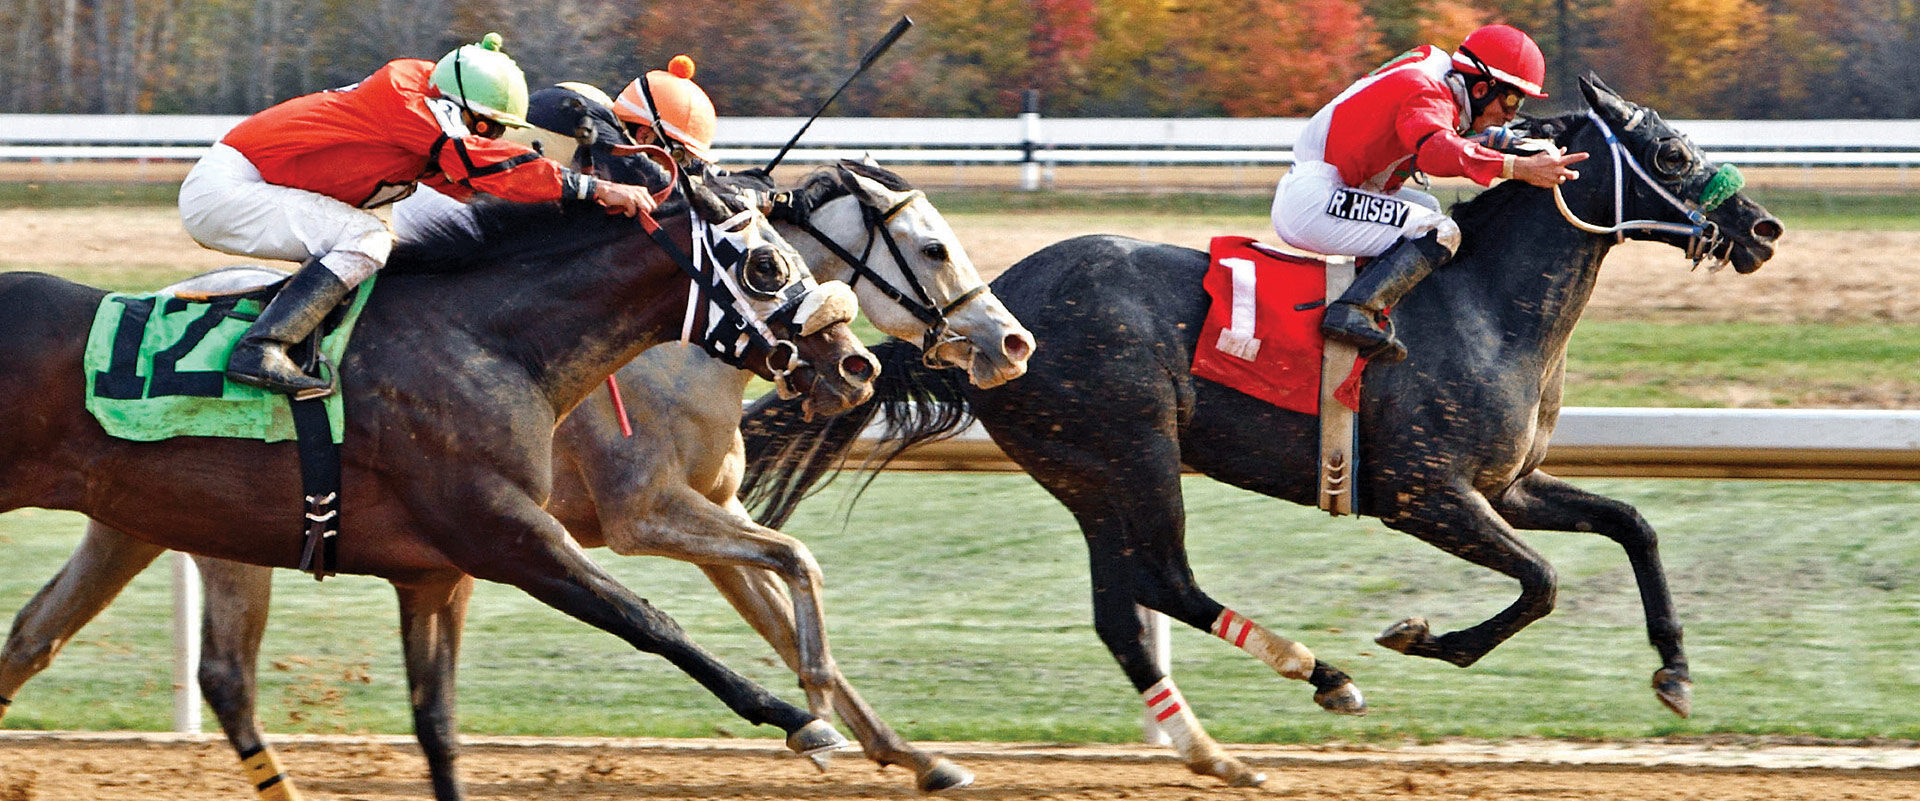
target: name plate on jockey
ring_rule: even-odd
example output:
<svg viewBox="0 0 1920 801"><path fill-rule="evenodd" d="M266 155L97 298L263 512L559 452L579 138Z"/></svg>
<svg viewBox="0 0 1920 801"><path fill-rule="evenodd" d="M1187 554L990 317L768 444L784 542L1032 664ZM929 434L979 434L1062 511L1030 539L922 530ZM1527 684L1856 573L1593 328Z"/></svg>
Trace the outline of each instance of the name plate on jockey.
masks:
<svg viewBox="0 0 1920 801"><path fill-rule="evenodd" d="M232 437L272 442L297 440L292 413L285 395L225 380L227 356L262 308L261 300L240 296L217 298L209 302L191 302L171 295L110 293L99 305L81 365L87 381L86 407L112 437L138 441L154 441L180 436ZM349 304L328 317L320 349L329 365L339 365L351 332L376 280L370 278L357 289ZM344 433L342 397L337 392L326 399L334 443L340 442Z"/></svg>
<svg viewBox="0 0 1920 801"><path fill-rule="evenodd" d="M1340 189L1333 193L1325 210L1331 216L1358 222L1376 223L1398 228L1404 226L1412 207L1408 202L1354 190Z"/></svg>

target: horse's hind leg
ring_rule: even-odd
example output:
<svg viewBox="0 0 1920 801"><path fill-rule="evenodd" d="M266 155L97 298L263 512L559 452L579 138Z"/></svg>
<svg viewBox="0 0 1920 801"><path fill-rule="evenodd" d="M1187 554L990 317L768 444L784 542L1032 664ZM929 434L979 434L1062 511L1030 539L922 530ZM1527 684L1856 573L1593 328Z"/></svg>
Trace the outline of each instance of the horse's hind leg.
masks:
<svg viewBox="0 0 1920 801"><path fill-rule="evenodd" d="M1523 477L1493 502L1496 509L1515 528L1598 533L1620 544L1628 556L1641 595L1649 639L1662 658L1663 667L1654 674L1653 687L1659 700L1683 718L1690 714L1691 678L1682 646L1682 632L1658 551L1657 534L1631 505L1582 490L1546 473L1535 471Z"/></svg>
<svg viewBox="0 0 1920 801"><path fill-rule="evenodd" d="M91 521L80 545L59 572L18 612L0 658L0 719L4 716L13 696L25 682L45 669L71 637L110 603L126 585L165 550Z"/></svg>
<svg viewBox="0 0 1920 801"><path fill-rule="evenodd" d="M436 800L454 801L463 797L455 769L458 747L455 719L455 674L464 621L473 586L471 577L461 576L450 582L395 587L399 600L404 651L416 737L428 764Z"/></svg>
<svg viewBox="0 0 1920 801"><path fill-rule="evenodd" d="M1435 637L1423 618L1410 618L1390 626L1375 642L1405 654L1440 659L1461 667L1469 666L1506 640L1553 609L1558 579L1546 559L1520 538L1482 495L1471 489L1436 488L1385 520L1392 527L1410 534L1454 556L1497 571L1518 581L1522 592L1514 602L1489 619L1468 628Z"/></svg>
<svg viewBox="0 0 1920 801"><path fill-rule="evenodd" d="M833 675L833 708L862 744L865 755L881 765L904 765L915 771L916 785L923 793L967 786L973 781L973 774L946 758L916 749L887 725L865 702L837 668ZM790 598L775 575L768 571L734 566L705 566L701 567L722 594L779 654L790 668L798 672L801 664L795 642L794 620Z"/></svg>
<svg viewBox="0 0 1920 801"><path fill-rule="evenodd" d="M277 756L266 743L256 713L257 689L256 676L259 651L271 602L272 568L195 556L203 585L204 606L199 680L206 699L240 759L246 778L263 801L297 801L301 797L292 781L281 768Z"/></svg>
<svg viewBox="0 0 1920 801"><path fill-rule="evenodd" d="M1058 417L1060 428L1042 438L1028 434L1028 428L995 431L1004 448L1074 513L1089 546L1095 629L1191 770L1240 786L1258 785L1265 779L1228 754L1206 733L1170 678L1155 663L1141 640L1143 628L1135 606L1152 608L1206 631L1226 612L1224 607L1201 592L1194 581L1184 553L1184 515L1178 447L1172 438L1170 414L1164 426L1115 431L1112 415L1094 415L1070 423ZM1252 651L1289 678L1312 680L1318 664L1307 649L1256 627L1261 636ZM1352 688L1343 675L1336 684Z"/></svg>

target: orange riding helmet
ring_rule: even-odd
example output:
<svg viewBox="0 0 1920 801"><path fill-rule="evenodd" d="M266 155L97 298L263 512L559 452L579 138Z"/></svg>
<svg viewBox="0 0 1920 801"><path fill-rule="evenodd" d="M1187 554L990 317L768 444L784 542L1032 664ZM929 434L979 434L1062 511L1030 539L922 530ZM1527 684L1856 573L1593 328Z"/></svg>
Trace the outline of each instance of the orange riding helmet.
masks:
<svg viewBox="0 0 1920 801"><path fill-rule="evenodd" d="M693 60L685 55L677 55L670 62L668 71L654 70L633 81L621 91L613 106L615 115L627 123L647 128L656 127L656 117L642 91L641 81L646 80L646 88L658 113L657 125L665 136L683 146L694 156L704 161L712 161L709 154L716 129L716 115L711 99L692 79L696 69Z"/></svg>

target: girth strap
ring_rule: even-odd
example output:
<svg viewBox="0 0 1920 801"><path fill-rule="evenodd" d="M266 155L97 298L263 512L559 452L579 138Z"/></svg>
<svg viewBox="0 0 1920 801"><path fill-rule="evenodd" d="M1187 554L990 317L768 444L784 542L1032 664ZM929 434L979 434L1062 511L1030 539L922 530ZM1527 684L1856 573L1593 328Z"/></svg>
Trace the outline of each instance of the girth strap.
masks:
<svg viewBox="0 0 1920 801"><path fill-rule="evenodd" d="M303 493L303 545L299 569L312 573L317 581L337 572L341 476L341 461L338 443L333 443L325 399L297 400L289 397L297 438Z"/></svg>

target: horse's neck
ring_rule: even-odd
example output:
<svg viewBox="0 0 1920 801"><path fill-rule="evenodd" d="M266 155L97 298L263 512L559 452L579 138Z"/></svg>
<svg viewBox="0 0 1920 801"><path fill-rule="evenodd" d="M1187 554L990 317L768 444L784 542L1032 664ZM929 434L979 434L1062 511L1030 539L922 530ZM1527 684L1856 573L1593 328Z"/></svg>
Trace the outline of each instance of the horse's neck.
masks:
<svg viewBox="0 0 1920 801"><path fill-rule="evenodd" d="M1558 360L1596 284L1600 264L1613 240L1580 232L1561 218L1548 192L1527 190L1530 196L1510 203L1511 214L1492 223L1493 231L1479 231L1472 255L1439 269L1431 280L1437 295L1444 291L1444 303L1429 305L1424 311L1435 318L1426 324L1443 327L1459 326L1462 320L1480 317L1499 330L1504 361L1531 356L1546 364Z"/></svg>
<svg viewBox="0 0 1920 801"><path fill-rule="evenodd" d="M523 363L558 411L572 408L610 374L650 346L677 336L684 313L688 280L679 267L636 230L635 234L561 259L485 271L475 275L492 285L476 295L482 302L471 307L508 356Z"/></svg>

